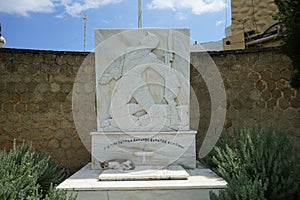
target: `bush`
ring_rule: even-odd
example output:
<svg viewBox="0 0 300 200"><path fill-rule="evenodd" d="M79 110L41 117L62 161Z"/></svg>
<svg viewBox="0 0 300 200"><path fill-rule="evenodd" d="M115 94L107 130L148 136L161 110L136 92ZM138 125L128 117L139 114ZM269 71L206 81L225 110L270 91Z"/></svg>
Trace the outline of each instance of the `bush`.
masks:
<svg viewBox="0 0 300 200"><path fill-rule="evenodd" d="M44 200L66 200L67 192L64 190L58 190L53 187L51 183L50 189L46 195ZM76 196L71 196L67 199L70 200L76 200Z"/></svg>
<svg viewBox="0 0 300 200"><path fill-rule="evenodd" d="M299 153L293 151L293 144L282 131L275 131L271 128L264 129L260 128L254 129L241 129L236 131L234 139L225 144L222 140L204 160L205 163L228 182L228 188L220 192L220 196L211 195L212 199L270 199L274 200L289 199L295 199L299 198L299 185L300 179L299 174L300 158Z"/></svg>
<svg viewBox="0 0 300 200"><path fill-rule="evenodd" d="M218 199L225 200L265 200L264 193L265 188L264 187L262 183L262 181L257 179L253 180L246 175L248 174L242 173L238 175L238 178L234 178L230 180L229 184L226 190L221 190L219 196L218 196L214 193L210 193L210 199L213 200L220 200Z"/></svg>
<svg viewBox="0 0 300 200"><path fill-rule="evenodd" d="M29 199L36 200L44 198L48 200L53 199L66 199L66 194L62 191L56 191L52 186L52 184L56 185L62 181L66 176L62 168L53 160L45 154L38 154L33 150L31 145L22 145L21 147L17 147L14 141L14 146L7 154L5 150L0 151L0 178L0 200L18 200ZM63 198L56 198L60 196Z"/></svg>

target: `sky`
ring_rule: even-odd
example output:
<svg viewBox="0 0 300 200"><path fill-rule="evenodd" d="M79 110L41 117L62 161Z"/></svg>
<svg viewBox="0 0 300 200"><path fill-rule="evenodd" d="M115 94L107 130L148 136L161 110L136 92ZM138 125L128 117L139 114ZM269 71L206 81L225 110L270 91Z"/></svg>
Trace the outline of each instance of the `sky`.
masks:
<svg viewBox="0 0 300 200"><path fill-rule="evenodd" d="M2 28L2 35L6 40L6 48L34 49L47 50L76 51L84 51L84 22L82 18L83 14L87 16L86 27L86 51L94 51L94 29L99 28L137 28L138 24L138 0L0 0L0 21ZM199 43L222 40L225 36L225 27L230 25L231 21L230 0L142 0L142 27L161 28L190 28L191 42L197 41Z"/></svg>

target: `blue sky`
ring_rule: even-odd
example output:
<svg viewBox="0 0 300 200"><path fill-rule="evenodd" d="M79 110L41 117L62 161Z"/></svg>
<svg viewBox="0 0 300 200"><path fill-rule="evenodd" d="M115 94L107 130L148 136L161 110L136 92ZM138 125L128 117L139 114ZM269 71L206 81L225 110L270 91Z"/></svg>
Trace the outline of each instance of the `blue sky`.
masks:
<svg viewBox="0 0 300 200"><path fill-rule="evenodd" d="M94 28L137 28L137 5L138 0L0 0L0 22L2 26L2 34L5 38L7 43L5 47L10 48L40 49L53 50L83 51L83 21L80 16L83 14L87 15L87 38L86 47L87 51L93 51L94 45ZM191 29L191 39L200 42L216 41L225 37L225 27L230 25L230 0L142 0L142 23L143 27L150 27L171 28L186 27Z"/></svg>

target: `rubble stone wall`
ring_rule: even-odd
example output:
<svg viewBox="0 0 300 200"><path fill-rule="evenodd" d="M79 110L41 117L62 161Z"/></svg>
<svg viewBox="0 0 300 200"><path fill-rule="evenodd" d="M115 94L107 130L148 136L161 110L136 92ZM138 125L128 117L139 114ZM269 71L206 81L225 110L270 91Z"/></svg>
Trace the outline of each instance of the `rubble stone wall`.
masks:
<svg viewBox="0 0 300 200"><path fill-rule="evenodd" d="M39 151L45 151L67 168L72 172L76 171L90 161L90 154L83 144L77 133L72 112L73 85L78 71L82 65L82 71L91 77L94 72L94 53L9 49L0 49L0 148L11 148L15 137L18 143L24 142L32 142L35 149ZM191 54L191 84L197 96L201 113L197 139L198 151L207 130L211 113L210 108L210 97L203 79L196 69L203 64L208 57L212 58L221 73L226 90L227 98L227 114L224 129L231 133L234 128L245 126L249 127L257 124L266 125L273 125L285 129L300 149L300 92L291 88L289 82L291 71L291 61L276 49L267 49L240 51L210 52L210 55L200 52ZM76 90L85 90L92 98L94 90L90 84L85 84L86 81L92 82L96 80L83 80L83 84ZM89 129L83 131L95 130L97 125L90 120L87 120ZM83 112L82 116L86 119L90 116ZM191 112L193 117L193 108Z"/></svg>
<svg viewBox="0 0 300 200"><path fill-rule="evenodd" d="M277 48L267 48L255 50L212 52L209 55L205 53L191 53L191 63L195 65L191 70L191 84L198 98L200 110L200 120L197 137L198 147L200 146L207 132L211 115L210 98L206 85L203 79L196 69L199 67L205 67L207 60L211 58L218 67L222 77L226 91L227 105L227 109L226 118L223 131L232 134L235 128L261 126L271 126L277 129L283 129L295 143L297 149L300 150L300 91L294 89L289 85L292 69L291 61L288 57L280 53Z"/></svg>

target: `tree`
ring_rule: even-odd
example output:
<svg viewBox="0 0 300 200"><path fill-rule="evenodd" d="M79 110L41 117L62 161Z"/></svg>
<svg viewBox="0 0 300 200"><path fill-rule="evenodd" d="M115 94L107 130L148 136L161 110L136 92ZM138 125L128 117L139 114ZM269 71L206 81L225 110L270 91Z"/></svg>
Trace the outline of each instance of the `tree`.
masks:
<svg viewBox="0 0 300 200"><path fill-rule="evenodd" d="M291 86L297 89L300 89L300 0L276 0L274 1L277 6L279 11L275 17L278 20L282 23L284 29L282 36L284 43L282 47L283 52L291 59L293 66L293 71L291 81Z"/></svg>

